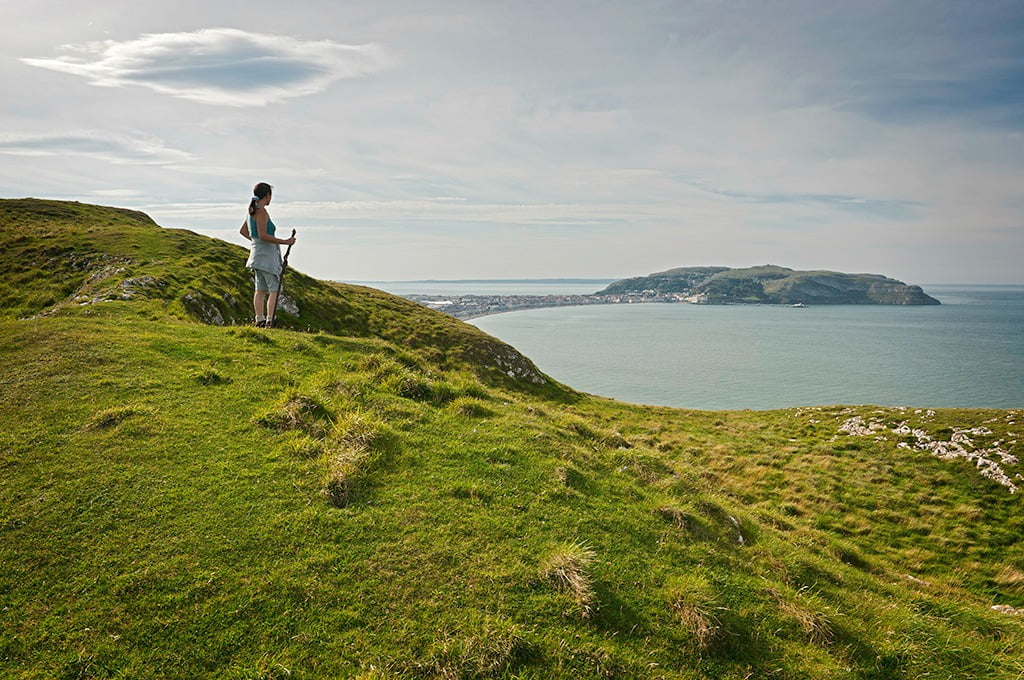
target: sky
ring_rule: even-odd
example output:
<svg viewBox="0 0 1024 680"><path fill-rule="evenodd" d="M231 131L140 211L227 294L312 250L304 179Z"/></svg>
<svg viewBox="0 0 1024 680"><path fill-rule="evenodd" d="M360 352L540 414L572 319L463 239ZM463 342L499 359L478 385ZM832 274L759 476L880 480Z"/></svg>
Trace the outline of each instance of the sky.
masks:
<svg viewBox="0 0 1024 680"><path fill-rule="evenodd" d="M129 1L7 0L1 4L0 196L74 200L143 210L163 227L184 228L244 246L237 232L255 182L274 185L270 214L280 230L299 232L290 263L311 276L346 281L488 278L620 278L685 266L781 266L885 274L910 283L1024 283L1024 2L652 0L393 1Z"/></svg>

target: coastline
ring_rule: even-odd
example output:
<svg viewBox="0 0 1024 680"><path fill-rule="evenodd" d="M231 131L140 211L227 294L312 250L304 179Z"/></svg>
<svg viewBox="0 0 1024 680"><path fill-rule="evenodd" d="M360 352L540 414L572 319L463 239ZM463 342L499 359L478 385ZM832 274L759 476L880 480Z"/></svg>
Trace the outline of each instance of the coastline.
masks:
<svg viewBox="0 0 1024 680"><path fill-rule="evenodd" d="M732 306L807 307L802 303L721 301L710 301L706 295L686 295L679 293L654 293L647 292L603 295L593 294L548 294L544 295L504 294L489 295L473 294L444 295L432 294L404 294L405 298L464 321L516 311L546 308L628 304L688 304L722 306ZM862 303L843 302L827 304L820 303L813 306L919 306L915 305L893 305L882 303Z"/></svg>
<svg viewBox="0 0 1024 680"><path fill-rule="evenodd" d="M590 305L695 303L697 301L676 294L643 295L639 294L601 295L558 294L540 295L456 295L452 296L412 294L402 296L433 309L446 313L463 321L515 311L532 309Z"/></svg>

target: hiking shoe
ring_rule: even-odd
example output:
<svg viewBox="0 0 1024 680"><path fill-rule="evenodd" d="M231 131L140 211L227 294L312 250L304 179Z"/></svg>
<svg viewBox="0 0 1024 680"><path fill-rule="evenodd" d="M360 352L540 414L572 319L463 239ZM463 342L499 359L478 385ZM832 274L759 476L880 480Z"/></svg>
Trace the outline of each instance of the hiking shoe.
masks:
<svg viewBox="0 0 1024 680"><path fill-rule="evenodd" d="M263 328L267 327L267 321L265 320L255 320L254 322L254 326L258 328Z"/></svg>

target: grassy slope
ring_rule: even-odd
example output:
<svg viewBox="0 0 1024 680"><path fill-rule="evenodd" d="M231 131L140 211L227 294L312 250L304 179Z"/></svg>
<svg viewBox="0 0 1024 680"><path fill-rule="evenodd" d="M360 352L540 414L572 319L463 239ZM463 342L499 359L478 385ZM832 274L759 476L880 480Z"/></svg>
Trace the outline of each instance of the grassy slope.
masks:
<svg viewBox="0 0 1024 680"><path fill-rule="evenodd" d="M160 228L146 215L134 211L76 203L22 199L0 201L0 215L5 235L3 262L5 279L0 290L0 319L65 313L81 307L83 303L129 299L158 318L190 319L229 325L248 322L252 313L252 281L245 267L246 249L184 230ZM378 337L425 352L439 365L470 362L476 371L490 373L489 379L502 381L509 370L519 375L540 375L530 361L479 330L441 313L427 313L416 303L366 287L319 281L295 271L288 271L286 295L299 305L297 317L278 308L280 327L350 336ZM548 393L560 391L557 386L549 386Z"/></svg>
<svg viewBox="0 0 1024 680"><path fill-rule="evenodd" d="M1024 666L1022 618L991 611L993 603L1024 608L1021 497L978 475L972 465L897 446L909 438L890 431L903 420L944 440L957 428L986 426L992 434L971 434L974 443L1024 454L1009 433L1018 431L1021 412L950 410L932 414L867 407L748 412L699 412L634 406L499 378L451 349L453 330L411 345L380 337L223 327L194 323L171 297L69 305L46 317L0 320L0 354L8 368L0 383L0 674L6 677L807 677L1019 677ZM348 289L338 294L402 338L423 324L447 328L429 312L383 295ZM855 414L887 427L871 436L845 436L837 428ZM62 272L39 268L32 287L44 288ZM45 250L53 238L24 238L18 247ZM81 282L69 275L61 290L74 294ZM184 276L171 260L164 276Z"/></svg>

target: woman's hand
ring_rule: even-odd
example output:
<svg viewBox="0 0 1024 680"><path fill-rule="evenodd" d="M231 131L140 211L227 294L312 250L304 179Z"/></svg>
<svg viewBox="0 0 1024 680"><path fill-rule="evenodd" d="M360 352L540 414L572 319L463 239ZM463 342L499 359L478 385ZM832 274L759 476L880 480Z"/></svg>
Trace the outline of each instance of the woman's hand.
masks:
<svg viewBox="0 0 1024 680"><path fill-rule="evenodd" d="M295 236L293 236L281 242L283 245L287 245L290 246L294 244L296 240Z"/></svg>

